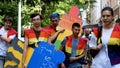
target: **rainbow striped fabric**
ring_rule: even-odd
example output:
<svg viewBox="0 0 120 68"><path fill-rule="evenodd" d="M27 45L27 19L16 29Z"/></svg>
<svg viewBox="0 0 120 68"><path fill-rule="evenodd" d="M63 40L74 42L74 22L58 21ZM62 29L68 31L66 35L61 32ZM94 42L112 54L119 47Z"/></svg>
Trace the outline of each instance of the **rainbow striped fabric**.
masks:
<svg viewBox="0 0 120 68"><path fill-rule="evenodd" d="M22 41L21 41L16 37L11 43L9 46L6 58L6 62L5 63L4 68L22 68L22 56L24 45Z"/></svg>
<svg viewBox="0 0 120 68"><path fill-rule="evenodd" d="M119 63L120 65L120 26L116 25L115 26L112 33L110 38L108 42L108 54L112 65L118 64Z"/></svg>

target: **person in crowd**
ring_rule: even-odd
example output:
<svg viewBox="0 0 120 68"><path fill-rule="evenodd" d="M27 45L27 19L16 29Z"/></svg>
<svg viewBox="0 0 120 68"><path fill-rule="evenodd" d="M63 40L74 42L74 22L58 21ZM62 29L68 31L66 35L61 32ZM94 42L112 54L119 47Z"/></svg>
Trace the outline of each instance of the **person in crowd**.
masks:
<svg viewBox="0 0 120 68"><path fill-rule="evenodd" d="M82 68L82 66L81 61L85 54L84 51L87 43L87 39L85 38L80 37L79 35L80 31L80 27L81 27L79 23L73 23L72 28L72 35L68 36L65 38L64 39L61 44L61 45L60 49L65 53L66 57L65 61L61 64L61 68Z"/></svg>
<svg viewBox="0 0 120 68"><path fill-rule="evenodd" d="M84 68L90 68L92 63L92 58L90 53L89 42L90 38L91 40L91 35L92 31L91 28L86 28L83 30L84 34L82 37L87 39L87 43L85 51L85 59L87 62L88 63L84 64Z"/></svg>
<svg viewBox="0 0 120 68"><path fill-rule="evenodd" d="M114 19L113 10L111 7L104 7L101 12L102 20L101 18L102 22L102 25L101 23L102 27L100 35L100 38L98 38L98 32L98 28L93 28L93 33L91 37L91 39L89 43L90 49L96 50L100 50L99 51L93 59L92 64L92 66L90 67L95 68L119 68L120 66L120 26L119 26L114 23ZM97 40L98 39L98 42Z"/></svg>
<svg viewBox="0 0 120 68"><path fill-rule="evenodd" d="M120 25L120 19L119 17L116 21L116 24Z"/></svg>
<svg viewBox="0 0 120 68"><path fill-rule="evenodd" d="M54 43L56 39L59 34L60 33L64 31L64 29L62 27L61 29L57 31L56 28L58 26L60 19L60 17L58 13L54 13L50 15L50 19L51 25L44 28L47 29L50 34L49 36L48 43L53 44Z"/></svg>
<svg viewBox="0 0 120 68"><path fill-rule="evenodd" d="M36 43L40 41L44 41L47 42L48 40L49 35L47 31L46 31L41 27L41 23L42 17L39 13L33 13L35 14L31 14L31 16L30 16L32 20L33 26L33 27L24 31L25 38L24 39L24 46L25 44L24 49L22 61L23 68L26 67L27 67L24 62L25 60L26 52L28 47L32 47L33 48L38 46L35 46Z"/></svg>
<svg viewBox="0 0 120 68"><path fill-rule="evenodd" d="M1 26L0 31L0 68L4 68L4 64L6 56L7 50L9 46L9 44L17 35L17 34L16 30L12 28L13 23L14 25L13 21L12 17L11 17L7 15L6 15L3 20L4 20L4 24L5 25Z"/></svg>
<svg viewBox="0 0 120 68"><path fill-rule="evenodd" d="M91 37L91 29L90 28L86 28L84 30L85 36L89 41Z"/></svg>

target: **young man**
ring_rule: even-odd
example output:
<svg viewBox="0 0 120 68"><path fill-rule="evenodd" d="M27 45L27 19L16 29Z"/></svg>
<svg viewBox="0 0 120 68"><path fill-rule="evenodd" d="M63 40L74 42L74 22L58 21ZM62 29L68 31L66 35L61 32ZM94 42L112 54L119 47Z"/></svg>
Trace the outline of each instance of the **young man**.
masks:
<svg viewBox="0 0 120 68"><path fill-rule="evenodd" d="M12 17L8 16L5 16L4 19L4 27L3 25L0 29L0 68L4 68L3 65L4 67L4 63L6 54L9 44L12 40L13 39L17 36L17 32L12 28L13 21Z"/></svg>
<svg viewBox="0 0 120 68"><path fill-rule="evenodd" d="M35 46L35 42L36 43L40 41L44 41L47 42L47 40L49 36L47 32L41 27L42 16L38 13L35 13L30 16L32 20L33 26L33 27L24 31L25 38L24 39L25 41L24 42L25 48L24 46L23 59L22 60L23 68L27 66L24 64L24 62L25 58L27 49L29 48L27 47L32 47L33 48L38 46Z"/></svg>
<svg viewBox="0 0 120 68"><path fill-rule="evenodd" d="M92 33L91 40L89 42L90 49L97 50L95 51L99 50L99 51L95 57L93 58L92 67L93 68L120 68L120 26L114 23L116 22L112 21L114 20L114 13L112 8L110 7L104 7L101 12L102 20L102 27L100 37L100 41L97 41L98 38L99 40L98 35L99 35L98 32L98 28L94 28L93 31L93 35Z"/></svg>
<svg viewBox="0 0 120 68"><path fill-rule="evenodd" d="M48 38L48 43L53 44L55 41L59 33L63 32L64 30L65 29L61 29L57 31L56 28L58 26L60 18L58 13L54 13L50 15L50 19L51 25L46 27L45 29L47 29L49 31L50 35L49 40Z"/></svg>
<svg viewBox="0 0 120 68"><path fill-rule="evenodd" d="M57 32L56 28L59 22L60 18L58 13L54 13L50 15L50 21L51 25L46 27L47 28L49 29L51 35L55 34L56 30Z"/></svg>
<svg viewBox="0 0 120 68"><path fill-rule="evenodd" d="M61 67L64 68L82 68L82 66L80 62L81 58L85 57L84 56L84 52L87 42L88 41L84 38L79 37L80 30L80 26L79 23L74 23L72 26L72 32L73 34L69 36L66 37L63 41L60 49L65 53L66 57L65 62L61 64Z"/></svg>
<svg viewBox="0 0 120 68"><path fill-rule="evenodd" d="M86 28L83 30L84 34L82 37L87 39L88 42L87 43L85 51L85 58L87 61L87 62L84 66L84 68L87 68L85 67L90 68L90 67L92 63L92 58L90 54L89 41L91 38L91 34L92 32L91 28Z"/></svg>

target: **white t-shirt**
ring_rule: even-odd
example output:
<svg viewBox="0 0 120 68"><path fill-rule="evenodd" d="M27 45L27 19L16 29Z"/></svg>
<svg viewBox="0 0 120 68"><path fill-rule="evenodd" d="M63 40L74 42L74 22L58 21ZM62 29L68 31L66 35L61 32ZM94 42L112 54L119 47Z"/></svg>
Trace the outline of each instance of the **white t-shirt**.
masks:
<svg viewBox="0 0 120 68"><path fill-rule="evenodd" d="M92 68L112 68L111 65L108 55L108 48L107 47L108 41L111 35L113 28L109 29L104 29L103 27L102 34L102 44L104 44L103 48L99 51L99 52L94 58L92 64ZM97 46L97 42L96 44L97 40L97 39L94 34L93 34L90 41L89 40L89 45L90 47L95 46Z"/></svg>
<svg viewBox="0 0 120 68"><path fill-rule="evenodd" d="M5 41L1 39L0 40L0 56L6 56L6 54L8 47L8 46L10 44ZM0 30L0 33L2 36L7 38L7 33L8 31L9 30L5 30L3 26ZM9 36L8 38L13 39L15 38L16 34Z"/></svg>

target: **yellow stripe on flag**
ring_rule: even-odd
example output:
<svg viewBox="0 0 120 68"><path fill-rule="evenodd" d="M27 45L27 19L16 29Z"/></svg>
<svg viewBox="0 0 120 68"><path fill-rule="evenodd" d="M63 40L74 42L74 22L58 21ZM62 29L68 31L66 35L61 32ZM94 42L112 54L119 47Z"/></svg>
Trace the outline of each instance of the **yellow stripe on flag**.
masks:
<svg viewBox="0 0 120 68"><path fill-rule="evenodd" d="M30 47L29 46L26 53L25 64L28 65L28 62L30 61L30 57L31 58L34 51L34 49Z"/></svg>

